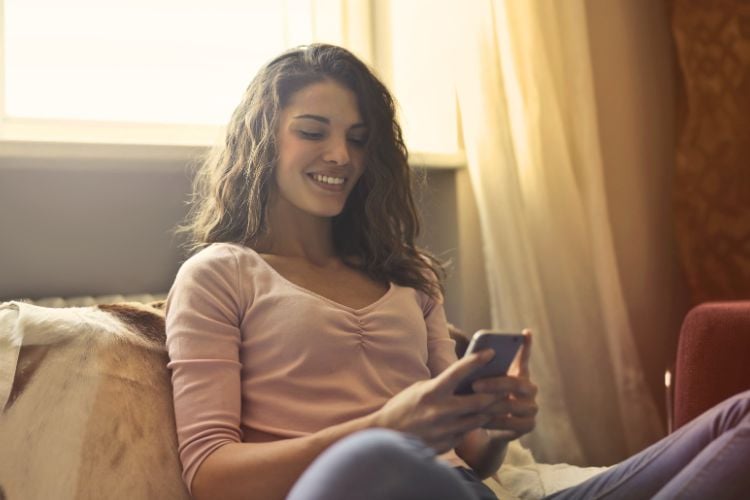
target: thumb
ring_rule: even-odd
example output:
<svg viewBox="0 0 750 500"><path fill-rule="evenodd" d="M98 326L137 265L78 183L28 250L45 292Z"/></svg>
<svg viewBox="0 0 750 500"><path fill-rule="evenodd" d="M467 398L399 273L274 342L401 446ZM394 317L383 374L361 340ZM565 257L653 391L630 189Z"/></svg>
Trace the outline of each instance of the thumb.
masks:
<svg viewBox="0 0 750 500"><path fill-rule="evenodd" d="M523 340L523 344L521 348L520 361L519 365L520 365L519 375L525 377L530 377L530 363L532 340L532 331L528 329L524 329L523 333L524 337Z"/></svg>
<svg viewBox="0 0 750 500"><path fill-rule="evenodd" d="M489 362L495 355L494 350L490 349L484 349L484 350L465 356L454 363L435 378L438 388L448 393L453 394L458 385L467 375Z"/></svg>

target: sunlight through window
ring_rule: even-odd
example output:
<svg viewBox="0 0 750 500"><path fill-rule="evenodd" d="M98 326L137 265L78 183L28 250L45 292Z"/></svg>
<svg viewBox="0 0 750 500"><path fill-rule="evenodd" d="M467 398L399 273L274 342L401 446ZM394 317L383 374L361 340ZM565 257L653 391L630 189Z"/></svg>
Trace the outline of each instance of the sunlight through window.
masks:
<svg viewBox="0 0 750 500"><path fill-rule="evenodd" d="M183 0L130 0L123 2L96 0L5 0L5 65L6 114L10 117L169 123L225 124L253 74L262 63L285 48L284 3L264 0L214 0L210 2Z"/></svg>

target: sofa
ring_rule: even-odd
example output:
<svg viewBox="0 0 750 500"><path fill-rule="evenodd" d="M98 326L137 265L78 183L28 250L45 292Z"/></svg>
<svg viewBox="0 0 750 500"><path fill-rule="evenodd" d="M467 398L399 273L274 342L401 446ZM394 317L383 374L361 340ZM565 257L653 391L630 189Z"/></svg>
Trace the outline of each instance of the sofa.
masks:
<svg viewBox="0 0 750 500"><path fill-rule="evenodd" d="M181 481L165 346L163 296L114 297L71 300L54 299L35 303L7 302L0 305L0 488L0 500L35 499L186 499L190 497ZM684 419L711 400L705 388L726 380L728 391L750 387L744 356L726 342L749 342L750 303L722 306L715 321L715 309L707 306L689 314L685 324L691 340L680 341L676 379L675 416ZM514 441L499 473L485 482L502 498L537 498L582 481L606 468L537 463L530 452ZM706 344L725 353L719 357L690 353L696 349L704 352ZM459 331L453 331L459 349L466 346ZM704 371L696 383L697 393L692 392L695 370ZM739 376L723 379L723 374L728 371ZM725 333L722 328L730 329L745 333Z"/></svg>

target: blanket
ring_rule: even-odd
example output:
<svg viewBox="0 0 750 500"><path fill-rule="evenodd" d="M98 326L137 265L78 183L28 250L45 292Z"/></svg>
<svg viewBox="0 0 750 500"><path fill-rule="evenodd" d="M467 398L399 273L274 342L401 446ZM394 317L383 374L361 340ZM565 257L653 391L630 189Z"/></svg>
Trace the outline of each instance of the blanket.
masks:
<svg viewBox="0 0 750 500"><path fill-rule="evenodd" d="M180 477L170 380L165 346L163 303L128 302L77 307L49 308L21 302L7 302L0 305L0 500L31 499L188 499L189 495ZM598 472L601 468L579 468L564 464L548 465L536 463L529 452L514 441L497 478L486 482L502 498L537 498L576 483Z"/></svg>

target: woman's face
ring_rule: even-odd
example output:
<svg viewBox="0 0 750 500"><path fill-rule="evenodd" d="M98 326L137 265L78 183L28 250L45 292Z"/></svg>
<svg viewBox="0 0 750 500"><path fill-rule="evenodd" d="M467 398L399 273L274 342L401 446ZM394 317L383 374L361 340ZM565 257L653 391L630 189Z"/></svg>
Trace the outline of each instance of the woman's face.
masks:
<svg viewBox="0 0 750 500"><path fill-rule="evenodd" d="M367 137L367 130L359 113L356 96L351 90L332 80L325 80L307 86L294 93L280 115L277 133L279 157L275 175L277 193L276 208L296 209L318 217L333 217L342 211L348 196L364 171L364 147Z"/></svg>

